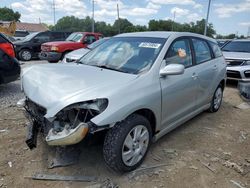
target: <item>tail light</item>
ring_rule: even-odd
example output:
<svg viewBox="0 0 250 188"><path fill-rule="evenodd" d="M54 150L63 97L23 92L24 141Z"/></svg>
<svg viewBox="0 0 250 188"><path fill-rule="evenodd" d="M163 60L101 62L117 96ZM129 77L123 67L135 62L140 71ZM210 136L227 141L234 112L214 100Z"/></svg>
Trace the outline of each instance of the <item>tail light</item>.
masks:
<svg viewBox="0 0 250 188"><path fill-rule="evenodd" d="M15 54L13 45L10 43L0 43L0 49L1 49L7 54L11 57L15 57Z"/></svg>

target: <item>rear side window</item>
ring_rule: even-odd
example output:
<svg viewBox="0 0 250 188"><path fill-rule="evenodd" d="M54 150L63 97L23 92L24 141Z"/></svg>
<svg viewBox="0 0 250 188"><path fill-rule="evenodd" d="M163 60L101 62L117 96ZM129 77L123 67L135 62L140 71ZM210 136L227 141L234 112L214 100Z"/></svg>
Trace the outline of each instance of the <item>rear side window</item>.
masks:
<svg viewBox="0 0 250 188"><path fill-rule="evenodd" d="M182 64L186 67L192 66L192 57L191 53L190 44L188 39L180 39L173 42L168 51L166 57L166 64Z"/></svg>
<svg viewBox="0 0 250 188"><path fill-rule="evenodd" d="M206 42L206 41L198 39L192 39L195 53L196 63L197 64L199 64L209 60L212 59L211 53L208 45Z"/></svg>
<svg viewBox="0 0 250 188"><path fill-rule="evenodd" d="M219 46L215 43L211 42L209 42L209 44L211 47L211 48L213 51L215 58L222 56L222 53Z"/></svg>

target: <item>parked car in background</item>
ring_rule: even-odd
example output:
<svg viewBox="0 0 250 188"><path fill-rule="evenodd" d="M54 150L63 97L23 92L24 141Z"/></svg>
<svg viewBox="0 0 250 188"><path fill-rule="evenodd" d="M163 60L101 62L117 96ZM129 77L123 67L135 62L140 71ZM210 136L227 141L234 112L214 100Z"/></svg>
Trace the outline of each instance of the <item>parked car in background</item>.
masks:
<svg viewBox="0 0 250 188"><path fill-rule="evenodd" d="M16 41L14 37L6 35L7 34L0 33L3 35L10 41L13 43L15 41Z"/></svg>
<svg viewBox="0 0 250 188"><path fill-rule="evenodd" d="M204 36L192 33L170 32L137 32L117 35L92 50L80 59L78 63L37 65L24 69L22 77L22 88L26 97L17 104L24 106L31 122L29 129L36 133L40 129L45 135L47 144L51 146L59 146L72 145L78 143L88 135L99 133L105 134L103 149L104 160L110 168L120 172L131 171L138 167L143 161L152 142L157 140L167 133L205 110L212 112L218 111L221 105L226 76L226 65L225 60L215 40ZM36 146L36 136L29 132L28 145L31 149Z"/></svg>
<svg viewBox="0 0 250 188"><path fill-rule="evenodd" d="M227 79L232 80L246 81L250 81L250 39L239 39L231 41L224 46L223 45L222 51L227 63Z"/></svg>
<svg viewBox="0 0 250 188"><path fill-rule="evenodd" d="M26 36L30 34L28 31L24 30L16 30L15 33L14 37L16 41L17 40L23 40Z"/></svg>
<svg viewBox="0 0 250 188"><path fill-rule="evenodd" d="M81 48L85 48L90 44L104 37L103 36L103 35L99 33L83 32L74 32L76 33L72 33L65 41L52 42L44 43L41 48L42 51L39 55L40 59L45 60L47 60L52 63L58 62L58 61L63 59L66 54L74 50L80 49Z"/></svg>
<svg viewBox="0 0 250 188"><path fill-rule="evenodd" d="M19 63L15 57L14 47L12 43L2 34L0 32L0 84L5 84L14 81L19 77L20 73L20 67Z"/></svg>
<svg viewBox="0 0 250 188"><path fill-rule="evenodd" d="M38 55L41 50L41 45L46 42L53 41L60 41L64 40L68 37L70 33L66 32L56 32L47 31L43 32L35 32L30 34L26 36L23 40L14 42L15 50L17 56L20 60L27 61L31 60L33 58L38 58Z"/></svg>
<svg viewBox="0 0 250 188"><path fill-rule="evenodd" d="M218 46L221 48L226 44L232 40L233 39L217 39Z"/></svg>
<svg viewBox="0 0 250 188"><path fill-rule="evenodd" d="M105 37L105 38L100 39L87 46L86 48L81 48L77 50L75 50L65 55L62 61L62 63L74 63L87 53L91 50L100 45L109 39L109 37Z"/></svg>

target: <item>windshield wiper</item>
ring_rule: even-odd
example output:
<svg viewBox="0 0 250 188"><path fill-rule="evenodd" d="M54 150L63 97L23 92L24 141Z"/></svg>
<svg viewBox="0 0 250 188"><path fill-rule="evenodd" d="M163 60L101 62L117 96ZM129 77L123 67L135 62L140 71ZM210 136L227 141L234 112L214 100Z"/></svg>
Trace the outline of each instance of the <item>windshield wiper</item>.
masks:
<svg viewBox="0 0 250 188"><path fill-rule="evenodd" d="M105 65L92 65L100 68L102 68L112 70L120 72L127 73L126 71L121 70L110 67L109 67Z"/></svg>

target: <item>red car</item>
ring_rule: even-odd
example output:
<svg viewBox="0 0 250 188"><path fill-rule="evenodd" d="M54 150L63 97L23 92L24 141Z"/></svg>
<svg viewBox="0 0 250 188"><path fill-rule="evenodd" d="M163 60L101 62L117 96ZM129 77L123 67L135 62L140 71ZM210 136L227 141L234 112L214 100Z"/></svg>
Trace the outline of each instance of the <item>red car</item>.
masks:
<svg viewBox="0 0 250 188"><path fill-rule="evenodd" d="M52 63L57 62L63 59L64 55L74 50L76 50L80 48L85 48L90 44L101 38L103 38L103 35L99 33L85 32L74 32L65 41L49 42L42 44L41 49L41 53L39 54L39 58L43 60L47 60Z"/></svg>

